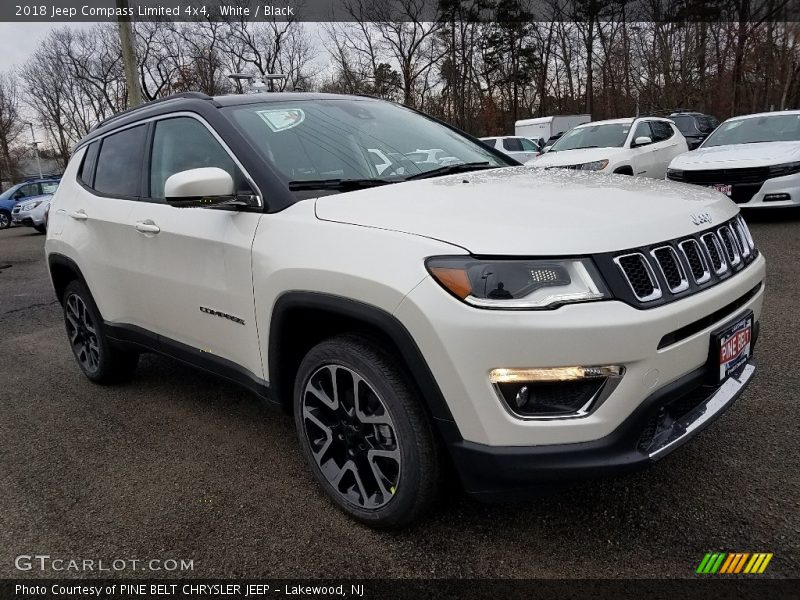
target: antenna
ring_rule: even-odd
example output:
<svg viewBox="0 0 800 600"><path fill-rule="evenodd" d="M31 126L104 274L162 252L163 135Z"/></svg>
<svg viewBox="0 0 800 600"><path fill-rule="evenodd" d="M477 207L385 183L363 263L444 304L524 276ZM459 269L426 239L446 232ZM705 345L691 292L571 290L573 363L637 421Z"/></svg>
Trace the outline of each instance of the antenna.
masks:
<svg viewBox="0 0 800 600"><path fill-rule="evenodd" d="M272 81L283 80L288 77L284 74L272 74L270 73L259 76L245 73L230 73L227 78L240 83L245 93L252 94L273 91Z"/></svg>

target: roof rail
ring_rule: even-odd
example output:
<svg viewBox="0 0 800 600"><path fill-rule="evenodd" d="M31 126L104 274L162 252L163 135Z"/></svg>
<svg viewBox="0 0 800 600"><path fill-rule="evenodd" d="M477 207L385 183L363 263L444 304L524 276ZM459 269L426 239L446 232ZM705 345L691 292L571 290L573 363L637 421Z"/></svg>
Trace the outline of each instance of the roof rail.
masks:
<svg viewBox="0 0 800 600"><path fill-rule="evenodd" d="M138 106L130 108L115 114L97 123L90 131L94 131L123 117L134 113L138 111L160 103L177 99L190 99L213 100L213 98L204 93L195 91L174 94L147 102Z"/></svg>

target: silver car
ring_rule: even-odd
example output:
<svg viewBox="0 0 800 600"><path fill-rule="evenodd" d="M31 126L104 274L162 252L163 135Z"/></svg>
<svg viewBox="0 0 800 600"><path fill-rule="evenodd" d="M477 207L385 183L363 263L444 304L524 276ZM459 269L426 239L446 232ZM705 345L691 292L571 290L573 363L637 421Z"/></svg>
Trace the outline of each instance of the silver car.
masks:
<svg viewBox="0 0 800 600"><path fill-rule="evenodd" d="M47 218L50 204L53 194L48 194L31 198L16 204L12 210L12 224L19 226L25 226L32 227L41 233L46 233L47 227Z"/></svg>

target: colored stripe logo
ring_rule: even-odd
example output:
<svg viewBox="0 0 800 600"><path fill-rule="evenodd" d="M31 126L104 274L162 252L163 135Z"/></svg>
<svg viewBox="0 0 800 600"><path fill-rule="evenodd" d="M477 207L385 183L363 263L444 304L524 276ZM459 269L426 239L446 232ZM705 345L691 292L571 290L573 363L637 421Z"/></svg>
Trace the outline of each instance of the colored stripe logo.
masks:
<svg viewBox="0 0 800 600"><path fill-rule="evenodd" d="M764 573L773 556L773 553L706 553L696 570L696 574L759 574Z"/></svg>

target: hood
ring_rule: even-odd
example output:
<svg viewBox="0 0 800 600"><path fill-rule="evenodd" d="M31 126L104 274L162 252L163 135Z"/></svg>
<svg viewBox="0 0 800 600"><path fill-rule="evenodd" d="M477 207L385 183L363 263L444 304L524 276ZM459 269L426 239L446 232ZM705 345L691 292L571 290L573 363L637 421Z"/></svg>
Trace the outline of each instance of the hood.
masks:
<svg viewBox="0 0 800 600"><path fill-rule="evenodd" d="M671 162L670 167L674 169L694 170L724 168L739 168L767 166L796 161L800 161L800 142L763 142L759 143L727 145L707 147L702 147L689 153L680 155Z"/></svg>
<svg viewBox="0 0 800 600"><path fill-rule="evenodd" d="M596 253L620 250L667 240L692 233L700 229L692 222L692 215L708 213L715 225L738 213L736 205L720 193L701 187L650 179L566 170L543 170L526 167L510 167L389 185L371 189L322 197L315 200L318 219L403 232L448 242L461 247L474 254L535 256Z"/></svg>
<svg viewBox="0 0 800 600"><path fill-rule="evenodd" d="M531 166L539 167L572 165L608 159L626 150L625 148L606 147L608 148L589 148L551 152L553 151L548 152L526 163Z"/></svg>

